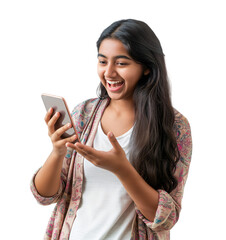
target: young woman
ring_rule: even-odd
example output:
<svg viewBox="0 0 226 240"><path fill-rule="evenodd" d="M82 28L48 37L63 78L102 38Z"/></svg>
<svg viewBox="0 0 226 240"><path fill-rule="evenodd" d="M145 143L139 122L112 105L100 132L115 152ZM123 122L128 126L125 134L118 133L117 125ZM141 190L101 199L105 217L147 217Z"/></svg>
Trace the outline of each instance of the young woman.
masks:
<svg viewBox="0 0 226 240"><path fill-rule="evenodd" d="M189 124L185 117L172 107L164 58L160 42L148 25L140 21L129 19L115 22L103 31L97 43L98 54L99 98L87 100L76 107L71 114L79 135L66 139L61 139L61 135L72 126L66 125L56 131L54 125L59 117L59 112L52 117L52 108L47 113L45 119L53 146L53 150L43 166L35 175L32 181L31 188L34 195L41 204L57 203L49 222L44 239L68 239L72 240L103 239L121 240L134 239L149 239L162 240L170 239L170 230L178 220L180 211L184 187L187 178L191 155L191 134ZM76 138L80 139L81 143L72 144Z"/></svg>

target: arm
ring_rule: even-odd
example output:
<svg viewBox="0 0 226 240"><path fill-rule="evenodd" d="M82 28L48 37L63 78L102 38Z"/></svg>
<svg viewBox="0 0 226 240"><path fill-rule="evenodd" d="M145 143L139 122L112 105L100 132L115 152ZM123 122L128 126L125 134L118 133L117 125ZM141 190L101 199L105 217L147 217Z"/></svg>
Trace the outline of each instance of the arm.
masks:
<svg viewBox="0 0 226 240"><path fill-rule="evenodd" d="M37 171L34 175L31 182L30 187L33 194L36 199L39 203L43 205L48 205L57 202L57 201L61 196L65 188L67 180L67 173L70 167L73 155L73 150L71 149L67 149L67 153L65 157L64 158L61 171L60 181L60 185L57 192L48 197L39 193L36 187L35 182L36 176L42 168Z"/></svg>
<svg viewBox="0 0 226 240"><path fill-rule="evenodd" d="M34 183L39 194L45 197L50 197L54 195L59 191L61 183L61 174L62 164L64 157L61 157L57 155L53 150L42 167L37 173L34 179Z"/></svg>
<svg viewBox="0 0 226 240"><path fill-rule="evenodd" d="M68 181L68 175L70 171L73 171L73 160L75 156L75 152L70 148L66 148L65 145L66 142L74 141L73 138L66 139L62 140L59 136L61 135L63 131L66 131L67 127L60 129L54 133L54 124L59 116L53 116L50 121L50 118L52 111L51 109L50 112L46 114L45 120L49 130L49 134L51 138L53 145L53 150L43 166L34 176L31 182L31 186L30 187L33 194L36 199L40 204L47 205L56 202L61 196L65 188ZM82 137L82 133L93 112L99 104L99 99L90 99L79 104L73 109L72 114L72 119L74 123L79 137L81 141L85 142L87 136ZM76 136L73 137L76 139Z"/></svg>
<svg viewBox="0 0 226 240"><path fill-rule="evenodd" d="M157 208L158 206L159 193L144 181L144 180L139 174L133 166L128 161L128 165L123 171L119 171L116 175L119 179L134 202L136 206L139 210L149 221L153 221L155 217Z"/></svg>
<svg viewBox="0 0 226 240"><path fill-rule="evenodd" d="M159 200L155 218L153 222L146 219L144 215L137 209L136 209L139 219L145 223L153 231L157 232L166 230L170 230L175 224L178 221L181 208L181 204L183 196L184 189L187 178L190 165L192 149L192 142L190 126L186 118L185 118L179 113L176 114L175 129L175 133L177 137L177 141L178 147L180 154L180 159L177 165L175 175L178 181L178 185L170 194L165 191L160 189L158 190L159 196Z"/></svg>
<svg viewBox="0 0 226 240"><path fill-rule="evenodd" d="M54 109L50 109L47 113L45 117L45 121L48 126L49 135L51 139L53 145L53 149L50 155L47 159L43 166L37 173L34 178L33 182L32 191L35 187L36 192L43 197L51 197L57 194L62 187L61 180L61 173L63 161L65 156L67 152L67 149L65 145L68 142L74 141L77 136L73 136L66 139L61 139L61 135L71 127L71 124L68 124L55 131L54 125L61 114L57 113L51 118L52 113Z"/></svg>

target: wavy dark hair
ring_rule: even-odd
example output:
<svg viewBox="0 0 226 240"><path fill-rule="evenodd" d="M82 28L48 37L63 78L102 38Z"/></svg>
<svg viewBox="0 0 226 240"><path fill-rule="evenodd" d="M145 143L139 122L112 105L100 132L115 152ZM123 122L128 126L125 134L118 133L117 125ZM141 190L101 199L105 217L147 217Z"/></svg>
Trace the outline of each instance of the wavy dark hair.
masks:
<svg viewBox="0 0 226 240"><path fill-rule="evenodd" d="M161 45L155 34L147 24L141 21L130 19L115 22L105 29L100 36L97 42L97 46L98 52L102 41L108 38L120 40L123 44L132 58L134 60L150 70L148 75L143 75L135 87L133 98L135 106L135 121L130 144L130 161L135 168L147 183L155 189L163 189L168 192L170 192L175 189L178 183L174 175L179 156L174 128L175 114L171 102L169 85L164 56ZM104 86L101 82L98 88L100 98L103 99L109 97Z"/></svg>

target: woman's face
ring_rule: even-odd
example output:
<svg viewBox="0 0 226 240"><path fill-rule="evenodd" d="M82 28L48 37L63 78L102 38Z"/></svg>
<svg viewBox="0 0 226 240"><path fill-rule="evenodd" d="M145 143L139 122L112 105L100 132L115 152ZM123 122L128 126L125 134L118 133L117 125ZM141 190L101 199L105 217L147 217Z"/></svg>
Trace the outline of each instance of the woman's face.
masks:
<svg viewBox="0 0 226 240"><path fill-rule="evenodd" d="M110 98L115 100L124 99L128 100L132 99L134 89L137 83L140 79L143 74L147 74L145 73L142 65L135 62L130 56L127 51L122 42L116 39L106 39L102 41L99 49L98 58L98 64L97 71L98 69L98 74L103 85L106 89Z"/></svg>

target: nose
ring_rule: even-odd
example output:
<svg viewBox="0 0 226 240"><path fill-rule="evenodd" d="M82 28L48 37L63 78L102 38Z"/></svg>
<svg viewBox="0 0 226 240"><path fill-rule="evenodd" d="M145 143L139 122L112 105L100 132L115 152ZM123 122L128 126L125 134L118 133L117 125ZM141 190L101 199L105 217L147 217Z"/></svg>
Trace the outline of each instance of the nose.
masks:
<svg viewBox="0 0 226 240"><path fill-rule="evenodd" d="M105 78L113 78L117 76L117 74L114 64L110 63L106 66L105 73L104 74Z"/></svg>

